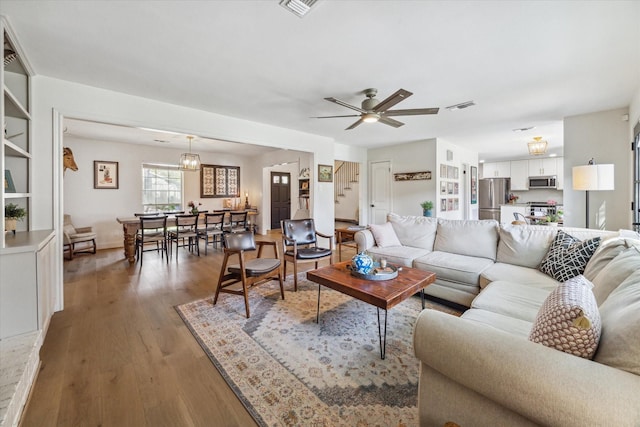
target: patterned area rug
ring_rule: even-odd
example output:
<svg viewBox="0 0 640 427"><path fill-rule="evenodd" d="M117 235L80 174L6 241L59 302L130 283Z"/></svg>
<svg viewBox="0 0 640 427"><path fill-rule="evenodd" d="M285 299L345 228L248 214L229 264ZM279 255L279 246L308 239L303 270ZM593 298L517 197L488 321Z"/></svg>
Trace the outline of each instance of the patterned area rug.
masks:
<svg viewBox="0 0 640 427"><path fill-rule="evenodd" d="M267 426L418 426L417 395L419 364L412 350L412 333L415 320L421 309L420 298L412 297L388 311L386 359L380 359L377 316L375 307L324 287L321 292L320 323L316 323L318 285L307 280L304 273L299 275L297 292L287 291L294 288L291 275L285 283L285 300L281 299L276 281L264 284L250 291L251 318L246 320L243 297L222 293L215 307L210 297L178 306L177 311L209 357L259 425ZM455 310L427 301L427 307L458 315Z"/></svg>

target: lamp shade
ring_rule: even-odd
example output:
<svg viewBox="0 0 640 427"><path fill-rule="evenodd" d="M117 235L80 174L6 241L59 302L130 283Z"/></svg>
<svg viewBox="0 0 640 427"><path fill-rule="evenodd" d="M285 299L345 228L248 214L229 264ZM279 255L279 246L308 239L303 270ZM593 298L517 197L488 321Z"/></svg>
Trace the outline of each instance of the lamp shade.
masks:
<svg viewBox="0 0 640 427"><path fill-rule="evenodd" d="M614 164L594 164L590 165L576 166L572 168L573 189L576 190L595 191L614 190Z"/></svg>

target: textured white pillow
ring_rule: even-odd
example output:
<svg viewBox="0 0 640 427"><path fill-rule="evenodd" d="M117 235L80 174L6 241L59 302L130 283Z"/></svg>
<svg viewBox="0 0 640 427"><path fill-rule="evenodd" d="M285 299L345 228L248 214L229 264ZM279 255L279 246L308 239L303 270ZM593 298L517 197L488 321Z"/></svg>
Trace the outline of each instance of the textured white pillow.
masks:
<svg viewBox="0 0 640 427"><path fill-rule="evenodd" d="M601 318L595 298L591 289L593 285L584 276L579 275L561 284L546 298L537 315L529 336L529 340L580 357L592 359L598 347L601 331Z"/></svg>
<svg viewBox="0 0 640 427"><path fill-rule="evenodd" d="M398 238L390 221L380 225L373 224L369 225L370 230L376 242L376 246L380 247L401 246L401 243Z"/></svg>

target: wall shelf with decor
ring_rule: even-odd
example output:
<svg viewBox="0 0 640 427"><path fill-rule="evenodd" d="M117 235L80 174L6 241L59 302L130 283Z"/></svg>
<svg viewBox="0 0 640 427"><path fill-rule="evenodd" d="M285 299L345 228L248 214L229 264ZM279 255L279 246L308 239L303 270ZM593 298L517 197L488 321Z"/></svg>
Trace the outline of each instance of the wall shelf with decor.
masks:
<svg viewBox="0 0 640 427"><path fill-rule="evenodd" d="M3 92L3 97L0 103L0 119L2 142L0 160L4 184L0 190L0 201L3 213L6 205L12 203L27 210L27 217L17 223L17 232L31 232L31 221L30 217L31 203L31 130L32 126L31 111L31 78L33 72L20 47L14 34L5 18L0 21L0 28L4 49L3 65L0 71L0 82ZM1 247L7 246L4 238Z"/></svg>
<svg viewBox="0 0 640 427"><path fill-rule="evenodd" d="M298 182L299 190L299 209L309 209L310 185L310 179L306 178L299 178Z"/></svg>

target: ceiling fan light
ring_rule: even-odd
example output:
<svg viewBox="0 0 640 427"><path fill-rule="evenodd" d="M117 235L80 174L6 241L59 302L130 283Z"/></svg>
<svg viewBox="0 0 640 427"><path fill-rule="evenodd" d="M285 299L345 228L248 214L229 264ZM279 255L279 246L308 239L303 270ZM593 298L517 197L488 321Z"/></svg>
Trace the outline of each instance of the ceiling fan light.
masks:
<svg viewBox="0 0 640 427"><path fill-rule="evenodd" d="M377 122L380 118L380 115L376 113L366 113L362 116L362 120L366 123L373 123Z"/></svg>
<svg viewBox="0 0 640 427"><path fill-rule="evenodd" d="M542 137L534 137L534 141L532 141L527 144L528 146L528 150L530 155L542 155L546 153L548 144L547 141L543 140L542 141Z"/></svg>

